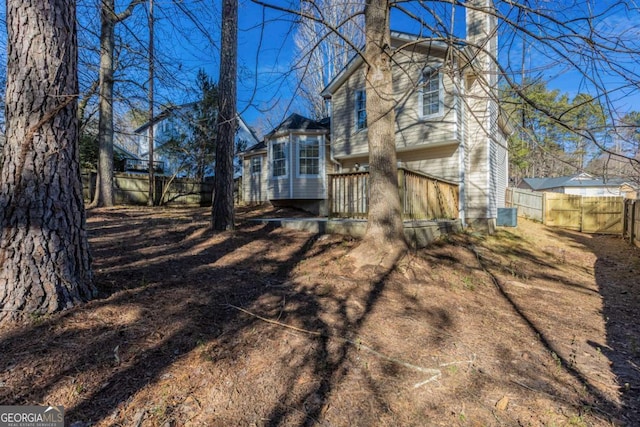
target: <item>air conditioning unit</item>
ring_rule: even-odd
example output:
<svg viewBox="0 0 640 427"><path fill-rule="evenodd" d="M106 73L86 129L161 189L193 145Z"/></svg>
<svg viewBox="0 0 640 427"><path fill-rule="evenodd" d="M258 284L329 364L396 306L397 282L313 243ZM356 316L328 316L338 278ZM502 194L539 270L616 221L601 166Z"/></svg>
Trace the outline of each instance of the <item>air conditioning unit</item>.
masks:
<svg viewBox="0 0 640 427"><path fill-rule="evenodd" d="M517 227L517 208L497 208L497 226Z"/></svg>

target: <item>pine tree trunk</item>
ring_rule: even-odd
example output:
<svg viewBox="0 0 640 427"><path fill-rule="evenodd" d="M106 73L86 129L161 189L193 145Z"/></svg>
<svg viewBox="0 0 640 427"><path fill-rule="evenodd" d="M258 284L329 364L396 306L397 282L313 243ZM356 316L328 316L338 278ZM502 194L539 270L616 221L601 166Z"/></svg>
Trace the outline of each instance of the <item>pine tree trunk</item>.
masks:
<svg viewBox="0 0 640 427"><path fill-rule="evenodd" d="M237 127L236 89L237 67L237 39L238 5L237 0L223 0L222 21L221 58L219 86L219 97L218 106L216 156L215 171L214 200L212 208L212 226L214 230L230 230L234 229L233 168L234 143Z"/></svg>
<svg viewBox="0 0 640 427"><path fill-rule="evenodd" d="M390 6L388 0L372 0L365 5L365 22L366 44L365 52L366 74L366 99L367 131L369 150L369 208L367 228L361 245L352 253L360 264L393 264L399 255L406 251L407 245L404 233L401 204L399 197L397 163L395 140L395 116L391 66L392 66L389 16Z"/></svg>
<svg viewBox="0 0 640 427"><path fill-rule="evenodd" d="M48 313L73 306L94 296L78 157L78 123L76 115L78 87L77 72L77 43L75 21L75 0L8 0L7 5L8 54L6 105L7 140L3 148L3 159L0 176L0 320L15 319L27 313Z"/></svg>

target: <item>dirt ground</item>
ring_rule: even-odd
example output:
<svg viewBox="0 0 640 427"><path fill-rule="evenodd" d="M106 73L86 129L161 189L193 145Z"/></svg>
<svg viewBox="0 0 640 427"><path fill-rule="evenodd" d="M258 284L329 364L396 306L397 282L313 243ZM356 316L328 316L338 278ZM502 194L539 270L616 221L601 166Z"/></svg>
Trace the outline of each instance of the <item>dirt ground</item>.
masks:
<svg viewBox="0 0 640 427"><path fill-rule="evenodd" d="M237 231L214 234L208 230L208 209L118 208L89 211L89 224L95 279L101 297L84 305L53 316L31 318L28 323L0 328L0 404L64 404L67 423L74 426L627 426L640 426L640 251L617 237L584 235L520 220L517 228L501 228L494 236L466 233L445 238L404 258L388 275L371 270L355 272L346 254L358 243L348 238L281 229L249 221L253 217L283 215L268 208L239 210Z"/></svg>

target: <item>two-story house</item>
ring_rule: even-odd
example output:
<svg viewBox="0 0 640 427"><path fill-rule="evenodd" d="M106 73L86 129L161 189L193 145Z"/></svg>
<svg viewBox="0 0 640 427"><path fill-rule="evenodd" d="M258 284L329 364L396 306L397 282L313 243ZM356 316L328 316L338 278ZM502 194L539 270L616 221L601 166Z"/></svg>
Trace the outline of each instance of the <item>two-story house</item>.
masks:
<svg viewBox="0 0 640 427"><path fill-rule="evenodd" d="M468 224L494 228L498 207L503 207L508 178L507 124L500 115L497 97L497 43L496 20L490 12L491 0L471 0L475 7L467 9L467 29L466 44L455 45L392 31L394 93L396 98L396 149L399 166L456 183L459 187L460 219ZM322 179L323 174L356 170L368 167L368 153L365 80L365 65L362 57L356 56L323 90L322 95L331 105L329 133L320 128L320 122L298 120L313 125L318 141L318 150L309 152L306 145L296 142L311 135L304 129L288 126L285 135L275 130L258 146L244 153L245 178L257 171L254 166L260 163L260 179L261 191L257 191L257 181L245 179L244 200L250 202L264 201L281 202L303 198L308 207L314 200L320 213L326 211L322 205L327 197L326 179ZM311 170L318 173L317 184L310 188L305 172L309 156L322 166ZM299 187L313 190L305 192L297 191Z"/></svg>
<svg viewBox="0 0 640 427"><path fill-rule="evenodd" d="M135 144L137 148L138 159L134 159L126 168L130 171L141 170L146 172L149 155L149 130L153 125L154 141L154 159L161 174L170 175L179 171L181 167L181 159L173 154L174 150L167 149L167 145L177 141L181 143L188 138L192 137L196 103L190 103L182 105L166 107L150 121L145 123L133 131ZM242 141L244 146L252 146L258 143L258 140L253 132L247 125L240 115L238 115L238 128L235 138L236 145ZM212 169L213 165L208 165L209 170L205 170L205 176L213 173Z"/></svg>

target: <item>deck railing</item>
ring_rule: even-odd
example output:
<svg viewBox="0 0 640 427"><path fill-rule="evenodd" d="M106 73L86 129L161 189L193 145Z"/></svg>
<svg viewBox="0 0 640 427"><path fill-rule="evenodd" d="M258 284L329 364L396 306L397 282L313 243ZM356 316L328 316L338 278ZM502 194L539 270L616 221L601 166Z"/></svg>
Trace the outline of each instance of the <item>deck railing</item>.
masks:
<svg viewBox="0 0 640 427"><path fill-rule="evenodd" d="M458 210L459 190L457 184L403 168L398 168L399 191L404 219L418 220L445 219L458 219ZM366 218L368 213L369 187L368 182L369 172L365 171L359 172L338 173L329 175L329 217Z"/></svg>

